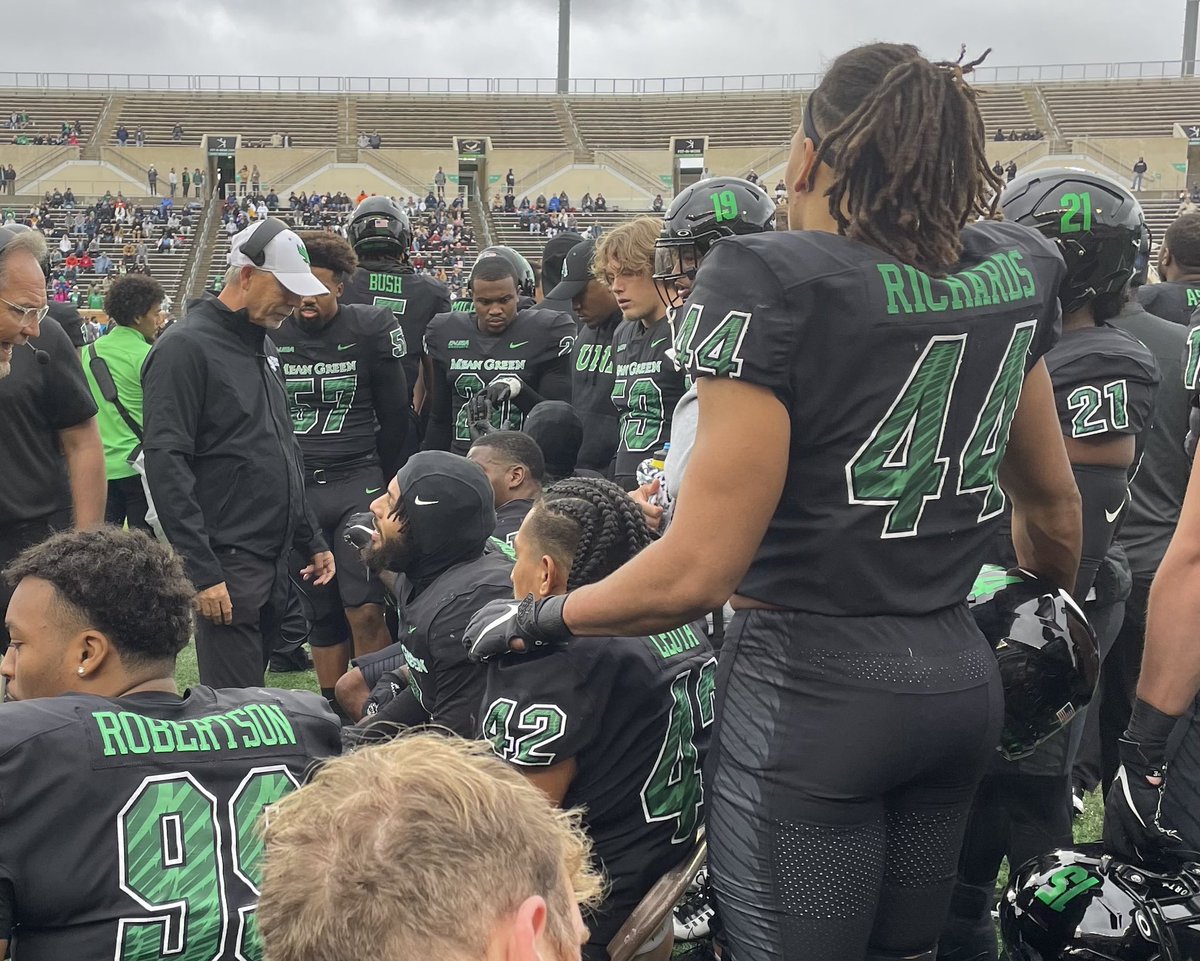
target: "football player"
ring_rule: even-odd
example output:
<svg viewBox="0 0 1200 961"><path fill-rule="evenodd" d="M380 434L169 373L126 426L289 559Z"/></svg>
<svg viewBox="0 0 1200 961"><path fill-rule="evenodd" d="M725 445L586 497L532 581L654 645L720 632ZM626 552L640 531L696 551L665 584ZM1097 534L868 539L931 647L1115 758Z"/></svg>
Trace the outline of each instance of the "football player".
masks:
<svg viewBox="0 0 1200 961"><path fill-rule="evenodd" d="M1104 828L1105 849L1126 859L1154 863L1200 860L1200 715L1194 704L1200 687L1200 647L1195 642L1195 625L1200 619L1200 595L1195 589L1200 572L1200 472L1195 469L1194 458L1200 436L1200 326L1195 319L1189 330L1182 379L1191 399L1185 447L1193 465L1177 527L1155 576L1150 593L1141 671L1129 724L1119 743L1120 768L1106 798ZM1168 740L1174 738L1174 752L1168 765Z"/></svg>
<svg viewBox="0 0 1200 961"><path fill-rule="evenodd" d="M522 522L541 493L545 478L545 460L541 449L532 437L517 431L493 431L483 435L474 441L466 456L484 470L494 490L497 521L493 536L511 546Z"/></svg>
<svg viewBox="0 0 1200 961"><path fill-rule="evenodd" d="M1138 340L1108 323L1124 306L1145 224L1140 204L1124 187L1102 176L1072 169L1050 169L1023 175L1007 186L1000 200L1005 219L1031 227L1061 246L1068 268L1058 291L1063 313L1063 338L1045 355L1066 450L1082 500L1082 560L1072 593L1081 605L1091 596L1108 617L1094 618L1102 658L1111 646L1119 624L1113 624L1105 584L1092 591L1099 566L1107 554L1129 496L1129 481L1152 418L1159 374L1153 354ZM1015 866L1072 842L1069 776L1082 721L1042 743L1030 757L1011 762L996 757L975 798L959 864L959 875L949 921L939 944L939 957L946 961L996 957L996 940L990 912L1002 859ZM1017 563L1007 523L998 532L991 561L1007 568Z"/></svg>
<svg viewBox="0 0 1200 961"><path fill-rule="evenodd" d="M683 305L691 289L699 265L714 243L721 238L775 230L776 204L759 185L737 178L708 178L689 187L674 199L664 218L662 231L656 243L654 280L669 311L673 325L678 322L675 312ZM665 509L667 522L674 502L673 491L677 490L693 446L698 410L696 386L688 376L689 387L677 405L671 422L670 441L658 487L640 491L639 503L649 494L657 494L654 505Z"/></svg>
<svg viewBox="0 0 1200 961"><path fill-rule="evenodd" d="M389 577L399 610L398 643L355 661L355 667L337 683L337 697L344 710L356 720L368 714L382 725L438 724L464 737L473 737L484 680L483 668L469 661L462 639L467 620L490 600L511 595L511 560L501 551L485 551L496 522L493 490L483 470L465 458L443 452L424 452L414 455L371 506L374 529L363 559L371 569Z"/></svg>
<svg viewBox="0 0 1200 961"><path fill-rule="evenodd" d="M1159 250L1158 267L1161 282L1157 284L1145 284L1138 289L1137 299L1148 311L1178 324L1187 325L1192 315L1200 305L1200 211L1181 215L1168 227Z"/></svg>
<svg viewBox="0 0 1200 961"><path fill-rule="evenodd" d="M402 332L399 344L411 404L416 412L423 412L427 399L431 370L424 351L424 332L433 316L451 309L448 287L430 275L416 272L408 261L413 238L410 222L402 207L390 198L377 196L365 199L356 208L347 225L347 236L359 259L359 268L347 282L339 299L346 304L361 304L385 307L393 311ZM415 432L409 440L414 451L419 437Z"/></svg>
<svg viewBox="0 0 1200 961"><path fill-rule="evenodd" d="M639 637L589 637L572 640L568 646L532 656L509 654L489 660L480 732L498 755L519 769L557 805L584 808L584 824L610 885L605 902L587 918L591 937L583 955L589 961L607 960L606 946L653 883L688 854L704 812L700 772L709 740L716 658L706 638L703 620L666 633ZM639 510L617 485L602 479L576 478L553 484L526 518L516 537L517 560L511 575L515 598L555 596L606 576L650 543L650 533ZM670 957L673 934L668 917L667 926L651 938L641 957L654 959ZM512 603L495 602L483 611L502 615Z"/></svg>
<svg viewBox="0 0 1200 961"><path fill-rule="evenodd" d="M613 361L615 368L612 399L619 420L617 448L612 467L613 480L626 491L637 488L637 467L668 439L674 409L685 390L685 376L676 363L671 327L665 306L652 279L656 243L662 222L652 217L639 217L604 234L595 248L593 273L609 287L626 322L613 334Z"/></svg>
<svg viewBox="0 0 1200 961"><path fill-rule="evenodd" d="M570 301L580 325L575 340L572 356L572 403L583 422L583 442L576 461L580 468L603 472L610 471L619 436L619 416L612 400L615 371L613 360L613 339L615 331L624 319L615 297L607 285L594 274L595 241L589 239L571 247L565 257L562 281L550 291L550 298Z"/></svg>
<svg viewBox="0 0 1200 961"><path fill-rule="evenodd" d="M333 232L315 231L302 233L313 272L328 292L305 298L272 337L279 350L296 437L304 459L306 496L337 559L345 563L341 577L324 586L304 588L313 609L309 641L321 692L332 701L336 682L346 670L350 656L378 651L391 643L384 619L384 588L365 568L357 552L341 535L349 517L364 510L383 492L385 477L393 476L405 457L409 399L404 368L405 336L391 308L339 303L346 281L355 276L357 258L348 242Z"/></svg>
<svg viewBox="0 0 1200 961"><path fill-rule="evenodd" d="M603 581L520 607L509 623L493 628L496 646L535 650L569 637L649 633L680 626L731 599L735 610L720 659L706 794L710 878L733 958L821 961L933 957L951 895L959 845L973 794L1000 736L1002 691L996 659L964 604L1008 497L1012 498L1021 564L1064 588L1073 587L1079 562L1080 510L1043 357L1058 338L1062 256L1051 242L1022 225L985 220L1000 186L987 164L982 119L964 74L975 64L930 62L913 46L877 42L837 57L806 105L786 167L790 231L724 238L705 257L678 326L677 351L699 383L698 431L671 523L663 536Z"/></svg>
<svg viewBox="0 0 1200 961"><path fill-rule="evenodd" d="M531 263L522 254L511 247L503 245L495 245L481 250L475 262L492 257L501 257L509 261L517 272L518 309L522 310L534 306L537 302L538 278ZM468 297L452 301L451 310L470 313L475 309L473 299L469 296L471 288L471 277L469 274L467 286ZM552 306L544 309L552 310L556 308Z"/></svg>
<svg viewBox="0 0 1200 961"><path fill-rule="evenodd" d="M576 326L568 315L535 307L521 308L519 286L524 282L510 258L500 255L481 256L471 271L471 287L474 310L469 313L454 311L438 315L429 325L425 345L434 365L430 422L423 447L465 454L471 443L469 400L483 391L493 407L492 424L498 429L519 430L525 413L542 400L570 400L570 356Z"/></svg>
<svg viewBox="0 0 1200 961"><path fill-rule="evenodd" d="M262 958L255 917L262 846L257 830L262 811L298 786L314 761L339 753L339 723L318 695L297 691L193 687L181 697L175 683L176 658L192 636L194 591L179 556L147 535L110 526L55 535L23 553L4 573L15 589L6 616L13 641L0 666L10 702L0 706L0 956L19 958L155 958L170 956L228 961Z"/></svg>

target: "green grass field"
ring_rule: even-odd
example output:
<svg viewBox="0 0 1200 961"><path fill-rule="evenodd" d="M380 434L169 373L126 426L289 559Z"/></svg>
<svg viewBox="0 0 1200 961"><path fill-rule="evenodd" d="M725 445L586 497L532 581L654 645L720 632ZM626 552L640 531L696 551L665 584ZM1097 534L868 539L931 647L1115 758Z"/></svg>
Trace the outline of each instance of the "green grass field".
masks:
<svg viewBox="0 0 1200 961"><path fill-rule="evenodd" d="M315 674L310 671L277 674L269 672L266 677L267 686L276 688L305 690L319 692ZM199 683L194 643L189 643L188 647L180 654L177 661L176 680L180 692Z"/></svg>

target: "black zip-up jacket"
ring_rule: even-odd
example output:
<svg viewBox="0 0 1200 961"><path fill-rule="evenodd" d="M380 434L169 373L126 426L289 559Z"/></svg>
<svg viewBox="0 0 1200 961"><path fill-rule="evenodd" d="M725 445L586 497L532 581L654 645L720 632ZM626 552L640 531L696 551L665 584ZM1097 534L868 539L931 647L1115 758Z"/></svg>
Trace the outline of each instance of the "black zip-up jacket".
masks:
<svg viewBox="0 0 1200 961"><path fill-rule="evenodd" d="M301 457L295 438L278 353L263 328L251 323L245 312L231 310L209 293L189 304L186 317L157 340L143 366L146 471L150 488L166 537L185 559L189 575L198 591L225 581L215 551L233 547L268 559L282 558L293 545L306 557L328 549L304 497Z"/></svg>

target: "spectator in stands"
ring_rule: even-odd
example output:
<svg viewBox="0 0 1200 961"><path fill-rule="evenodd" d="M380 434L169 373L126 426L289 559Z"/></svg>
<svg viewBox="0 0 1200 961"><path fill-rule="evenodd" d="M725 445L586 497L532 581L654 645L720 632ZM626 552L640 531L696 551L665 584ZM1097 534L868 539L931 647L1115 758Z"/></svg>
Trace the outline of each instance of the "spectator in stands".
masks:
<svg viewBox="0 0 1200 961"><path fill-rule="evenodd" d="M605 212L607 209L607 203L602 193L598 192L595 199L594 208L596 212Z"/></svg>
<svg viewBox="0 0 1200 961"><path fill-rule="evenodd" d="M594 209L593 199L590 192L585 192L581 199L580 205L582 212L592 212Z"/></svg>
<svg viewBox="0 0 1200 961"><path fill-rule="evenodd" d="M244 164L237 171L235 175L235 181L237 189L237 193L240 197L245 195L248 187L250 172L248 166Z"/></svg>
<svg viewBox="0 0 1200 961"><path fill-rule="evenodd" d="M5 170L6 181L6 185L9 195L15 195L15 186L17 175L13 164L9 163Z"/></svg>
<svg viewBox="0 0 1200 961"><path fill-rule="evenodd" d="M94 267L94 272L101 277L107 276L112 269L112 261L102 249L95 258Z"/></svg>
<svg viewBox="0 0 1200 961"><path fill-rule="evenodd" d="M1005 169L1000 160L996 160L992 168L993 173L998 177L1004 177Z"/></svg>
<svg viewBox="0 0 1200 961"><path fill-rule="evenodd" d="M62 204L65 209L74 209L76 202L75 196L71 187L67 187L62 196Z"/></svg>
<svg viewBox="0 0 1200 961"><path fill-rule="evenodd" d="M510 192L515 192L515 177L513 168L509 168L505 176L505 180L506 186Z"/></svg>
<svg viewBox="0 0 1200 961"><path fill-rule="evenodd" d="M138 126L135 132L134 139L135 137L135 146L141 147L145 145L146 141L146 136L142 127Z"/></svg>
<svg viewBox="0 0 1200 961"><path fill-rule="evenodd" d="M170 167L168 175L168 183L169 195L172 199L176 196L178 181L177 173L174 167Z"/></svg>
<svg viewBox="0 0 1200 961"><path fill-rule="evenodd" d="M1007 182L1012 183L1016 178L1018 170L1015 160L1011 160L1005 169Z"/></svg>
<svg viewBox="0 0 1200 961"><path fill-rule="evenodd" d="M266 955L277 961L302 961L338 957L505 959L509 961L566 961L580 957L580 944L587 939L578 904L599 902L600 885L590 867L589 844L574 813L557 811L520 772L491 756L488 744L419 734L360 749L323 766L311 783L272 808L258 918ZM327 866L314 878L312 865ZM330 824L346 824L346 829L330 831ZM370 886L357 883L356 878L371 878Z"/></svg>
<svg viewBox="0 0 1200 961"><path fill-rule="evenodd" d="M652 210L657 213L661 213L663 209L664 203L661 193L656 194L652 202Z"/></svg>
<svg viewBox="0 0 1200 961"><path fill-rule="evenodd" d="M185 166L182 172L182 196L185 200L188 198L191 181L191 177L189 169Z"/></svg>
<svg viewBox="0 0 1200 961"><path fill-rule="evenodd" d="M434 177L434 182L437 198L443 198L447 179L442 166L439 166Z"/></svg>
<svg viewBox="0 0 1200 961"><path fill-rule="evenodd" d="M757 184L759 179L757 173L752 169L748 171L745 179L751 183Z"/></svg>
<svg viewBox="0 0 1200 961"><path fill-rule="evenodd" d="M380 149L382 145L382 139L380 134L377 132L372 133L369 139L369 144L372 149Z"/></svg>
<svg viewBox="0 0 1200 961"><path fill-rule="evenodd" d="M125 126L122 123L119 127L116 133L116 138L120 147L125 147L129 138L129 134Z"/></svg>
<svg viewBox="0 0 1200 961"><path fill-rule="evenodd" d="M154 164L151 164L147 170L147 178L150 195L158 196L157 183L158 173Z"/></svg>
<svg viewBox="0 0 1200 961"><path fill-rule="evenodd" d="M261 178L260 172L256 163L252 168L250 176L251 190L255 195L259 194Z"/></svg>
<svg viewBox="0 0 1200 961"><path fill-rule="evenodd" d="M1139 191L1143 189L1143 182L1144 176L1148 169L1148 166L1141 155L1132 167L1133 175L1131 189L1134 191Z"/></svg>
<svg viewBox="0 0 1200 961"><path fill-rule="evenodd" d="M356 145L359 150L368 149L369 143L369 139L365 131L360 131L356 139Z"/></svg>
<svg viewBox="0 0 1200 961"><path fill-rule="evenodd" d="M548 212L553 213L557 213L561 207L561 201L558 196L552 195L549 199L547 207Z"/></svg>
<svg viewBox="0 0 1200 961"><path fill-rule="evenodd" d="M569 197L564 189L558 196L560 210L565 211L569 209L570 205Z"/></svg>
<svg viewBox="0 0 1200 961"><path fill-rule="evenodd" d="M173 128L172 133L172 139L177 143L182 141L183 137L183 127L178 123L176 123Z"/></svg>
<svg viewBox="0 0 1200 961"><path fill-rule="evenodd" d="M775 193L775 199L777 204L783 203L786 196L786 183L781 179L776 185L774 193Z"/></svg>
<svg viewBox="0 0 1200 961"><path fill-rule="evenodd" d="M994 141L999 142L1004 142L1006 139L1004 132L1002 128L998 127L994 136Z"/></svg>
<svg viewBox="0 0 1200 961"><path fill-rule="evenodd" d="M539 194L534 202L534 207L536 211L543 212L547 210L547 197L543 194Z"/></svg>
<svg viewBox="0 0 1200 961"><path fill-rule="evenodd" d="M196 167L193 172L192 181L196 199L200 201L204 199L203 191L204 177L199 167Z"/></svg>

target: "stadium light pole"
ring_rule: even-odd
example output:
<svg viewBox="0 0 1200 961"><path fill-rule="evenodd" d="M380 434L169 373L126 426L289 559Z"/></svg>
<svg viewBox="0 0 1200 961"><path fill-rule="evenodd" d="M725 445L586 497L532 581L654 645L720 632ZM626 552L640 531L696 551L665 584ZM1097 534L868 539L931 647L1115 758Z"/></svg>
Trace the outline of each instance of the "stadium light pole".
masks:
<svg viewBox="0 0 1200 961"><path fill-rule="evenodd" d="M557 63L557 93L564 94L569 93L570 29L570 14L571 0L559 0L558 58ZM1195 3L1200 3L1200 0L1194 0Z"/></svg>
<svg viewBox="0 0 1200 961"><path fill-rule="evenodd" d="M1186 7L1182 60L1182 76L1194 76L1195 72L1197 48L1197 33L1198 17L1200 17L1200 0L1187 0Z"/></svg>

